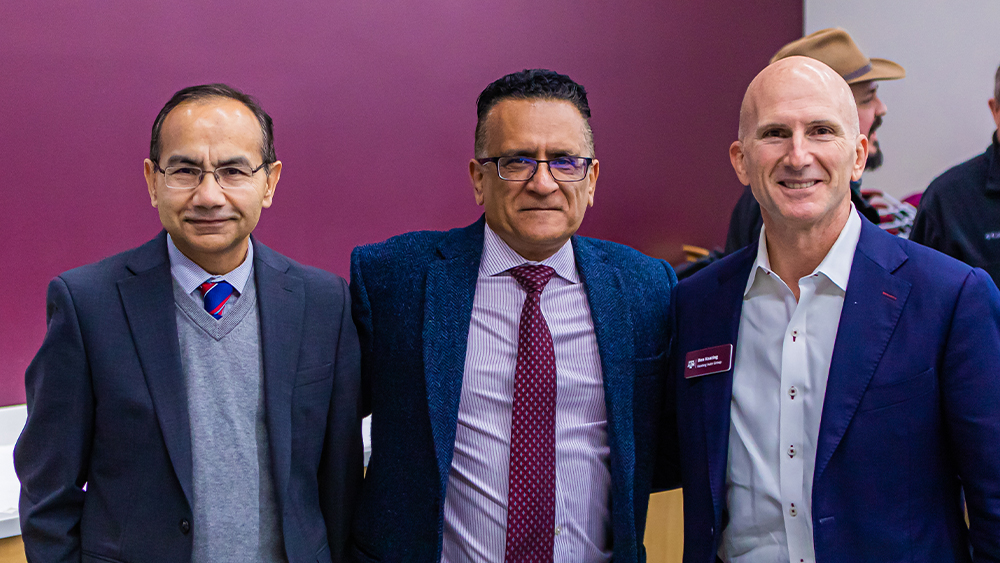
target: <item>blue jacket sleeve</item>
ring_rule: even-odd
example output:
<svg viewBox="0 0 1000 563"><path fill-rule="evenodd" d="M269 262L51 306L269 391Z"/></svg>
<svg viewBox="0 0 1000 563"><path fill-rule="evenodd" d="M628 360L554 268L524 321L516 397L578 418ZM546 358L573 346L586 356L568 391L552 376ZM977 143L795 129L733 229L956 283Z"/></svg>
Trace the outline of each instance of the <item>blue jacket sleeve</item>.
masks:
<svg viewBox="0 0 1000 563"><path fill-rule="evenodd" d="M342 305L340 309L341 315L336 321L340 327L338 340L336 344L334 371L334 384L329 411L319 481L321 505L326 523L328 544L332 562L349 561L350 531L354 509L359 498L363 479L363 448L361 430L360 360L357 333L351 317L350 298L346 282L338 278L341 285Z"/></svg>
<svg viewBox="0 0 1000 563"><path fill-rule="evenodd" d="M49 284L47 300L47 331L42 346L26 371L27 422L16 444L14 455L15 468L21 484L19 508L22 535L27 561L50 562L81 562L80 527L94 426L94 402L89 365L70 289L60 277Z"/></svg>
<svg viewBox="0 0 1000 563"><path fill-rule="evenodd" d="M989 276L982 269L974 269L966 279L955 308L940 373L944 413L959 473L966 496L970 526L970 537L976 562L1000 562L1000 407L1000 293Z"/></svg>
<svg viewBox="0 0 1000 563"><path fill-rule="evenodd" d="M372 342L373 332L371 307L364 281L361 264L361 248L356 248L352 251L350 273L351 279L350 286L352 306L352 315L359 339L361 353L362 413L365 417L371 413L371 375Z"/></svg>

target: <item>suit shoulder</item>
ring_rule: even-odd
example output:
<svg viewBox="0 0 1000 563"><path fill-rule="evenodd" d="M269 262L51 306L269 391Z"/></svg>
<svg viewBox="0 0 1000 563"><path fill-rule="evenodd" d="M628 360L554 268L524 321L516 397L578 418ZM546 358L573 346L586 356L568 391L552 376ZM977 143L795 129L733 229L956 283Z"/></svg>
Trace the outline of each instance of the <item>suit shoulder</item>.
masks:
<svg viewBox="0 0 1000 563"><path fill-rule="evenodd" d="M576 252L592 252L603 254L609 262L628 272L632 281L658 285L662 283L666 284L665 290L669 292L677 284L677 277L671 265L663 260L651 257L631 247L615 242L587 237L576 236Z"/></svg>
<svg viewBox="0 0 1000 563"><path fill-rule="evenodd" d="M130 249L92 263L71 269L59 274L58 278L62 279L67 285L74 289L111 287L127 273L127 266L134 255L150 243L145 245Z"/></svg>
<svg viewBox="0 0 1000 563"><path fill-rule="evenodd" d="M646 266L662 267L665 261L651 257L633 248L626 245L606 240L581 236L577 236L577 246L581 249L593 249L604 253L615 262L621 263L622 262Z"/></svg>
<svg viewBox="0 0 1000 563"><path fill-rule="evenodd" d="M381 242L358 246L352 252L352 263L357 262L363 266L373 262L382 265L402 265L413 262L423 262L425 256L434 252L442 240L459 229L453 229L449 231L415 231L394 236Z"/></svg>
<svg viewBox="0 0 1000 563"><path fill-rule="evenodd" d="M303 264L280 253L276 253L288 262L289 266L289 272L303 279L306 283L335 285L340 286L346 282L343 277L323 269L314 266Z"/></svg>
<svg viewBox="0 0 1000 563"><path fill-rule="evenodd" d="M907 271L922 272L921 280L932 285L949 282L960 282L966 278L973 269L971 266L939 251L918 243L886 234L895 240L901 246L908 256L908 260L904 265Z"/></svg>
<svg viewBox="0 0 1000 563"><path fill-rule="evenodd" d="M287 274L301 279L307 291L312 295L311 299L315 300L320 295L330 295L332 303L341 303L347 291L347 283L344 278L336 274L314 266L306 265L268 248L267 252L272 255L268 260L272 262L277 258L287 263Z"/></svg>

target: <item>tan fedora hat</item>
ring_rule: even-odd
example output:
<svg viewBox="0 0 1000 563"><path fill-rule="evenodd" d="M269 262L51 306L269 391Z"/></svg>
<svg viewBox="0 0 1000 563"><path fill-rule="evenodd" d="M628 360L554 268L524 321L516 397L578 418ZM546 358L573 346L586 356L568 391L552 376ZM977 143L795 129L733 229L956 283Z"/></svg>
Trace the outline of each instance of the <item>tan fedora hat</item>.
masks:
<svg viewBox="0 0 1000 563"><path fill-rule="evenodd" d="M813 58L826 64L838 73L850 84L866 81L899 79L905 77L905 69L897 63L884 59L866 57L861 51L846 31L840 28L829 28L818 31L785 45L771 59L771 63L784 58L797 55Z"/></svg>

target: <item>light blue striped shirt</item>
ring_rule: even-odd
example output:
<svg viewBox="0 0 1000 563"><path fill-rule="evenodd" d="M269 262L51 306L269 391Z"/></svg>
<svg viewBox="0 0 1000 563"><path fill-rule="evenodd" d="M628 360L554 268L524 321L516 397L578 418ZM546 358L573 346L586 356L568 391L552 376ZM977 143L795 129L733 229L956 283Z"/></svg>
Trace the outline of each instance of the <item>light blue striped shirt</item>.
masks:
<svg viewBox="0 0 1000 563"><path fill-rule="evenodd" d="M197 303L203 307L203 299L200 293L195 293L201 284L207 281L217 282L223 279L234 287L234 292L225 306L230 309L234 306L245 289L246 284L250 279L253 269L253 244L249 238L247 254L243 262L237 268L223 275L214 275L210 274L185 255L175 246L169 233L167 239L167 247L172 276L183 290L187 294Z"/></svg>
<svg viewBox="0 0 1000 563"><path fill-rule="evenodd" d="M487 226L472 312L454 450L444 506L443 562L503 562L505 552L511 419L519 321L526 294L508 270L529 261L517 254ZM558 563L586 563L611 561L611 539L609 449L601 365L589 304L576 268L572 245L568 241L556 254L540 263L553 267L556 273L541 293L540 307L552 334L557 372L556 440L556 489L554 561Z"/></svg>

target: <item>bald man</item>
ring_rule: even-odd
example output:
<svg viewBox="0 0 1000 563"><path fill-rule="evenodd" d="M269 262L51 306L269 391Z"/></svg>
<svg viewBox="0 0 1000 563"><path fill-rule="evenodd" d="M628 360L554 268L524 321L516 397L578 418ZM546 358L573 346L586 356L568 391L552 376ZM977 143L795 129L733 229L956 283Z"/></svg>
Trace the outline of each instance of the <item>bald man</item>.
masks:
<svg viewBox="0 0 1000 563"><path fill-rule="evenodd" d="M861 219L850 198L850 181L860 178L868 154L869 140L860 132L856 107L848 83L823 62L793 56L766 67L749 86L741 109L739 139L730 146L731 163L760 205L764 225L759 242L711 265L679 285L676 294L678 333L674 354L685 513L685 562L936 562L1000 561L1000 336L1000 295L986 273L937 252L893 236ZM964 487L971 526L965 526L960 489Z"/></svg>

